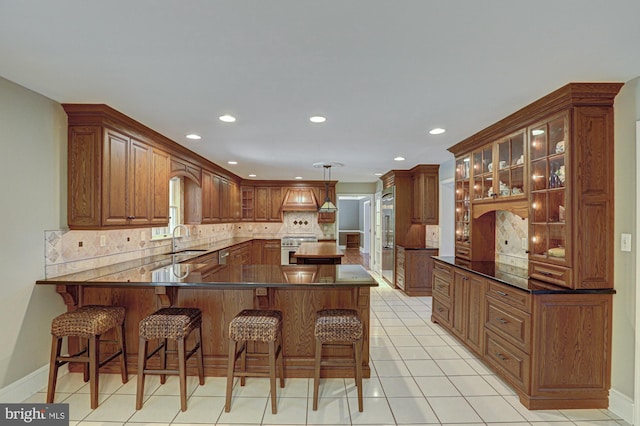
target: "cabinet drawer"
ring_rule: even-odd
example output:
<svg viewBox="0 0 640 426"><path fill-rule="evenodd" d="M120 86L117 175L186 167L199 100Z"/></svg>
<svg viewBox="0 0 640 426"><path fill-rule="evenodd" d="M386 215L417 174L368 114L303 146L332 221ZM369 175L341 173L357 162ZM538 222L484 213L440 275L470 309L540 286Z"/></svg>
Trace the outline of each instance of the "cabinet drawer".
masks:
<svg viewBox="0 0 640 426"><path fill-rule="evenodd" d="M433 315L438 321L443 323L450 326L451 318L451 312L449 304L443 301L437 300L439 299L434 298L432 302L433 303L432 310Z"/></svg>
<svg viewBox="0 0 640 426"><path fill-rule="evenodd" d="M440 262L436 261L434 263L434 274L435 274L446 280L450 280L452 276L452 268L449 266Z"/></svg>
<svg viewBox="0 0 640 426"><path fill-rule="evenodd" d="M529 273L530 277L543 281L568 288L572 288L571 271L570 269L560 266L543 263L538 263L530 261L529 264Z"/></svg>
<svg viewBox="0 0 640 426"><path fill-rule="evenodd" d="M452 277L444 277L437 273L433 273L433 292L438 294L442 298L446 298L448 301L451 297L452 285L451 286Z"/></svg>
<svg viewBox="0 0 640 426"><path fill-rule="evenodd" d="M487 293L485 294L511 306L513 306L523 310L529 314L531 311L531 298L530 294L507 285L488 280Z"/></svg>
<svg viewBox="0 0 640 426"><path fill-rule="evenodd" d="M485 346L484 359L488 364L496 369L510 384L528 393L530 373L530 356L489 331L485 331Z"/></svg>
<svg viewBox="0 0 640 426"><path fill-rule="evenodd" d="M517 347L527 353L530 353L531 329L531 316L524 312L490 298L485 298L485 319L486 317L485 327L489 329L515 345Z"/></svg>
<svg viewBox="0 0 640 426"><path fill-rule="evenodd" d="M465 259L470 260L471 251L469 247L463 246L456 246L455 249L455 257L457 257Z"/></svg>

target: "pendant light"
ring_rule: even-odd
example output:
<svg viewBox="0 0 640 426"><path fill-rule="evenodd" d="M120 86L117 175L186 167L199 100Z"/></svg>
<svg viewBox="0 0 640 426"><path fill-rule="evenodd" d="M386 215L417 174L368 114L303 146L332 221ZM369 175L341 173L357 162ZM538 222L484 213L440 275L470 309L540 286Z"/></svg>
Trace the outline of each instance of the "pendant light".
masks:
<svg viewBox="0 0 640 426"><path fill-rule="evenodd" d="M313 167L323 167L324 170L323 175L325 187L325 198L322 205L318 210L318 212L323 213L333 213L338 210L334 203L331 200L329 196L329 182L331 179L331 169L333 165L339 167L343 165L340 163L315 163ZM330 178L327 181L327 172Z"/></svg>

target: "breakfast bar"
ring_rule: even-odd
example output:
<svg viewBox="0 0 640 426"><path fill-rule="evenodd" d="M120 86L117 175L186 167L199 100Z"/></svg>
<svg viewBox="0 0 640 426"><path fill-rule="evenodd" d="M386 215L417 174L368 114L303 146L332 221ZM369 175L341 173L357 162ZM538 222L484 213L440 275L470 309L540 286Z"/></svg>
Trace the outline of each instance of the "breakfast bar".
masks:
<svg viewBox="0 0 640 426"><path fill-rule="evenodd" d="M364 377L370 377L369 354L370 288L379 285L361 265L216 265L212 267L188 256L164 255L118 268L113 266L37 281L38 285L54 285L70 311L89 304L123 306L126 310L125 326L128 368L135 373L138 353L138 325L143 318L160 308L171 306L200 308L203 314L202 323L205 376L226 376L228 348L228 325L236 314L244 309L274 309L283 313L283 339L286 377L314 377L314 314L321 309L345 308L357 310L364 326L362 365ZM323 369L324 377L352 377L351 369L340 367ZM347 356L348 352L341 348L328 350L328 356ZM257 350L266 353L267 347L256 345ZM77 342L70 340L70 351L74 350ZM103 370L110 371L111 365L106 365Z"/></svg>

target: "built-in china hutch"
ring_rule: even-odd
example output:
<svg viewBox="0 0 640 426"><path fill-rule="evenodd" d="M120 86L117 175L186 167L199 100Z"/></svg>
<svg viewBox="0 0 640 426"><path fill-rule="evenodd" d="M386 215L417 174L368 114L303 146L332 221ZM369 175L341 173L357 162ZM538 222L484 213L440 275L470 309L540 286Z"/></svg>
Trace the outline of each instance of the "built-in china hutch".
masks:
<svg viewBox="0 0 640 426"><path fill-rule="evenodd" d="M515 389L524 405L531 409L572 408L607 408L610 387L614 233L613 220L613 103L622 83L571 83L538 100L450 148L455 157L455 257L436 259L433 276L433 320L449 330ZM528 221L526 238L519 242L527 252L524 266L497 263L497 211L510 212Z"/></svg>

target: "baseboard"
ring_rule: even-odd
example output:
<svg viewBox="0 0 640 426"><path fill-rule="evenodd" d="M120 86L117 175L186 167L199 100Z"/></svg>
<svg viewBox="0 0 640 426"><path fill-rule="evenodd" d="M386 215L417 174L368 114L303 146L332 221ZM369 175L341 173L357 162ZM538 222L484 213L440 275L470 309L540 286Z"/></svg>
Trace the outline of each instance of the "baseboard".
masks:
<svg viewBox="0 0 640 426"><path fill-rule="evenodd" d="M609 396L609 411L620 417L621 419L630 424L633 424L634 408L634 401L629 397L614 389L610 389Z"/></svg>
<svg viewBox="0 0 640 426"><path fill-rule="evenodd" d="M19 403L29 398L47 387L49 370L49 365L47 364L39 369L1 389L0 390L0 401L7 403ZM68 373L68 366L65 365L60 368L58 377L62 377Z"/></svg>

